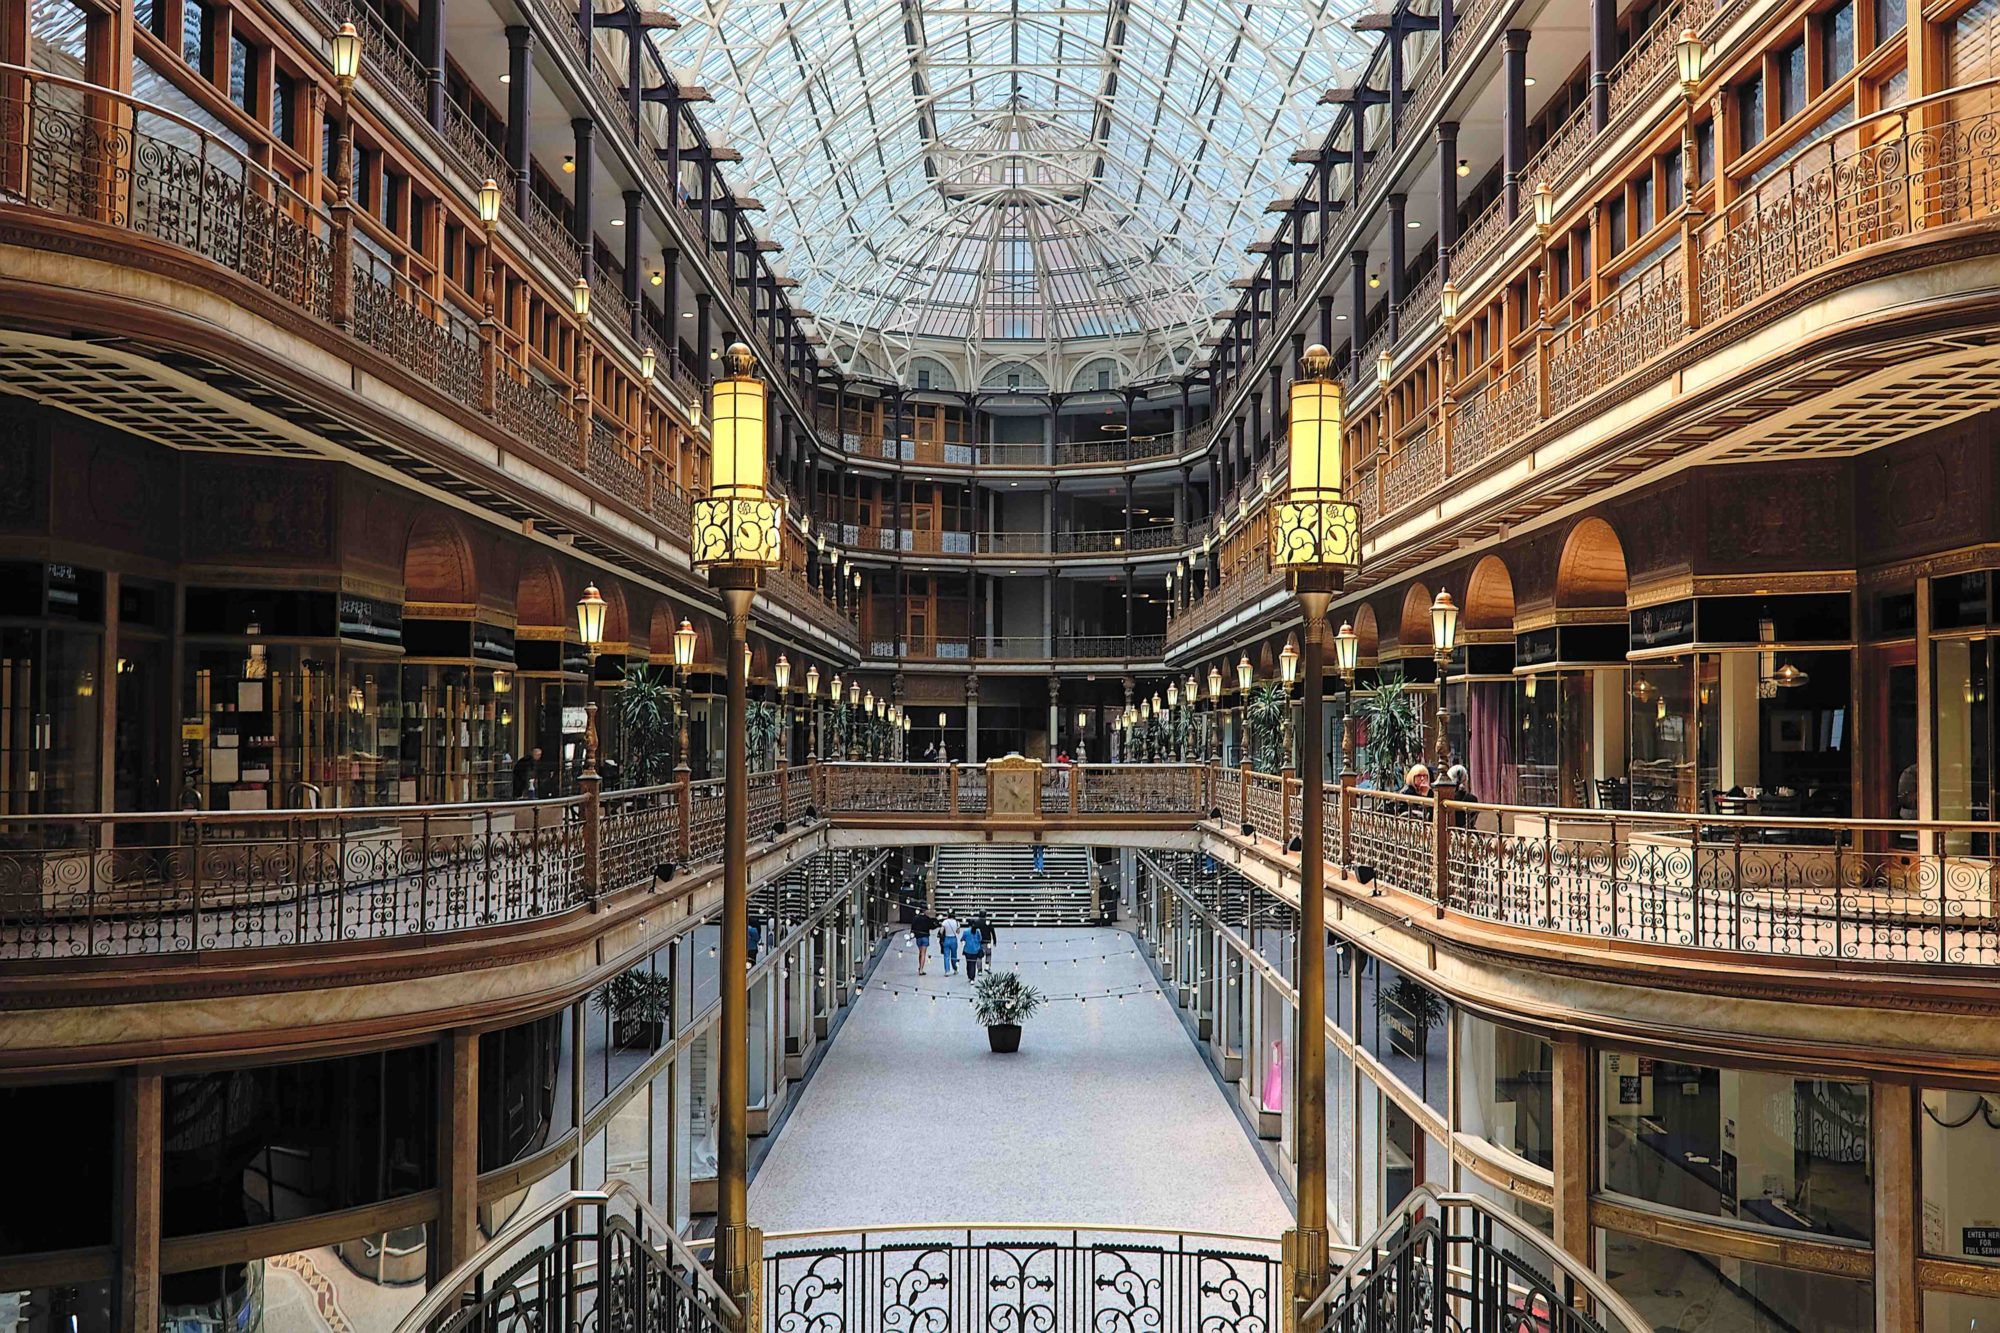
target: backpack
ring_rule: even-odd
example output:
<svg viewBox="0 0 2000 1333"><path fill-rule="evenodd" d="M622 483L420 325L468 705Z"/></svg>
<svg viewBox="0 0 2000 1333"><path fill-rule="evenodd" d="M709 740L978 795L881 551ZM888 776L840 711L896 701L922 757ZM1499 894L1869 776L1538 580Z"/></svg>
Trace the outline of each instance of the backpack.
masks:
<svg viewBox="0 0 2000 1333"><path fill-rule="evenodd" d="M963 932L962 945L964 954L969 957L978 957L983 953L984 945L983 935L977 929L968 928Z"/></svg>

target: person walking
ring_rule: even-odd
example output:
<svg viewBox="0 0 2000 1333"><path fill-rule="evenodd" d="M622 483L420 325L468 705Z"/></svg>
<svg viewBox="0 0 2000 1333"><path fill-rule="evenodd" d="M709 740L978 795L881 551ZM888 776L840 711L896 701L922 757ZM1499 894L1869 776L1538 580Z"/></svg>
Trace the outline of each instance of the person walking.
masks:
<svg viewBox="0 0 2000 1333"><path fill-rule="evenodd" d="M949 911L940 928L940 952L944 965L944 973L949 974L956 972L959 954L961 924Z"/></svg>
<svg viewBox="0 0 2000 1333"><path fill-rule="evenodd" d="M938 921L921 907L917 907L910 926L918 957L918 975L926 975L927 969L928 951L932 932L938 928Z"/></svg>
<svg viewBox="0 0 2000 1333"><path fill-rule="evenodd" d="M514 763L513 774L513 793L516 800L534 799L542 794L539 789L543 759L543 749L537 746Z"/></svg>
<svg viewBox="0 0 2000 1333"><path fill-rule="evenodd" d="M969 981L977 982L979 970L985 956L986 942L976 923L968 923L962 929L959 943L965 965L965 974Z"/></svg>
<svg viewBox="0 0 2000 1333"><path fill-rule="evenodd" d="M986 966L992 966L997 946L997 930L992 924L986 911L982 910L974 916L973 924L980 934L983 946L982 958Z"/></svg>

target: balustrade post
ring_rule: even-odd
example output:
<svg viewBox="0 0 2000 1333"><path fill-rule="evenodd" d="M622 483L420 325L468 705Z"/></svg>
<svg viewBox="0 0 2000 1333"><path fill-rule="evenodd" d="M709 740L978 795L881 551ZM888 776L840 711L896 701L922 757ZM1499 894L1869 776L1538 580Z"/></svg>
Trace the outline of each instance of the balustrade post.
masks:
<svg viewBox="0 0 2000 1333"><path fill-rule="evenodd" d="M954 816L960 813L960 767L958 761L953 761L948 764L947 780L948 802L948 812Z"/></svg>
<svg viewBox="0 0 2000 1333"><path fill-rule="evenodd" d="M603 887L601 878L601 779L592 763L579 781L582 797L582 842L584 889L592 912L598 910Z"/></svg>
<svg viewBox="0 0 2000 1333"><path fill-rule="evenodd" d="M1240 762L1239 769L1240 782L1239 787L1239 807L1237 824L1239 828L1251 825L1250 804L1250 796L1253 770L1250 763L1246 760Z"/></svg>
<svg viewBox="0 0 2000 1333"><path fill-rule="evenodd" d="M678 858L683 868L691 862L692 776L683 774L678 783L679 816L678 839Z"/></svg>
<svg viewBox="0 0 2000 1333"><path fill-rule="evenodd" d="M1071 766L1069 788L1068 813L1073 816L1078 814L1081 804L1080 797L1084 776L1084 769L1082 763Z"/></svg>
<svg viewBox="0 0 2000 1333"><path fill-rule="evenodd" d="M1280 776L1279 803L1280 829L1279 846L1281 850L1289 849L1294 830L1292 826L1290 796L1297 781L1295 769L1288 765L1281 770Z"/></svg>
<svg viewBox="0 0 2000 1333"><path fill-rule="evenodd" d="M1352 817L1358 776L1351 772L1344 772L1340 778L1338 809L1339 841L1339 861L1344 870L1353 864L1352 847Z"/></svg>
<svg viewBox="0 0 2000 1333"><path fill-rule="evenodd" d="M783 824L785 813L788 809L789 768L786 754L780 753L776 770L776 780L778 821Z"/></svg>
<svg viewBox="0 0 2000 1333"><path fill-rule="evenodd" d="M1449 835L1451 816L1447 803L1456 793L1456 788L1449 783L1436 786L1433 790L1434 820L1433 877L1435 912L1439 919L1443 917L1450 898L1448 875L1449 871Z"/></svg>

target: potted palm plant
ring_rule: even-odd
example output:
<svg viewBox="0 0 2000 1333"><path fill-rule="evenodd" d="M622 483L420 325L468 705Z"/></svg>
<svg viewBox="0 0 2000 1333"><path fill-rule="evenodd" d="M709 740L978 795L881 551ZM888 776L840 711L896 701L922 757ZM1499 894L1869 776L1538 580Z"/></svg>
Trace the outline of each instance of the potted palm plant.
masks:
<svg viewBox="0 0 2000 1333"><path fill-rule="evenodd" d="M620 1048L658 1049L662 1045L667 1026L671 1020L673 1003L672 985L670 977L641 970L631 970L613 977L598 989L594 996L594 1004L611 1017L613 1045Z"/></svg>
<svg viewBox="0 0 2000 1333"><path fill-rule="evenodd" d="M987 1029L990 1048L995 1053L1018 1052L1023 1022L1042 1005L1044 998L1039 991L1024 982L1016 972L989 972L980 977L974 987L974 1018Z"/></svg>

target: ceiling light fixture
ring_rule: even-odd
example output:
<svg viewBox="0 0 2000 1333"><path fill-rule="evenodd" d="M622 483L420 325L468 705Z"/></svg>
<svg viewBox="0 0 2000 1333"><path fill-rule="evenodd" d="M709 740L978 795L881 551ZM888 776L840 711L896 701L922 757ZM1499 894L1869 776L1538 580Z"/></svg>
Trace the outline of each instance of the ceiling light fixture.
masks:
<svg viewBox="0 0 2000 1333"><path fill-rule="evenodd" d="M565 174L574 174L576 167L575 160L573 155L564 155L562 169Z"/></svg>
<svg viewBox="0 0 2000 1333"><path fill-rule="evenodd" d="M1471 168L1467 159L1459 159L1457 165L1457 175L1461 177L1465 177L1469 176Z"/></svg>

